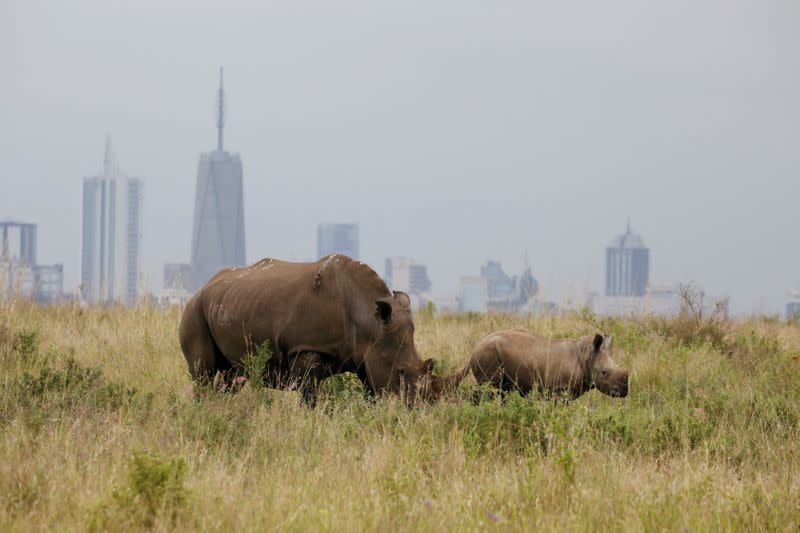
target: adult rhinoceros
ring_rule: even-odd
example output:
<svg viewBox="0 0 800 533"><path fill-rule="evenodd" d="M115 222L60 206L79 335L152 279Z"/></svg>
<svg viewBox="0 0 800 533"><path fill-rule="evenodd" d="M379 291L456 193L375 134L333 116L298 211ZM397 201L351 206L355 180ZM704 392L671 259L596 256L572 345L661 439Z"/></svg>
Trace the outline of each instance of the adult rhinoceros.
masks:
<svg viewBox="0 0 800 533"><path fill-rule="evenodd" d="M245 268L233 268L220 271L189 301L184 311L180 327L180 343L193 380L200 383L210 383L219 371L228 380L241 374L245 358L253 347L268 342L273 354L268 362L264 380L268 386L276 388L296 387L307 401L313 403L318 382L331 375L351 371L358 376L368 392L379 394L385 392L400 394L409 405L419 400L431 400L456 387L465 373L445 377L433 376L434 359L420 359L414 343L414 327L408 294L392 291L368 265L334 253L314 263L297 263L266 258Z"/></svg>

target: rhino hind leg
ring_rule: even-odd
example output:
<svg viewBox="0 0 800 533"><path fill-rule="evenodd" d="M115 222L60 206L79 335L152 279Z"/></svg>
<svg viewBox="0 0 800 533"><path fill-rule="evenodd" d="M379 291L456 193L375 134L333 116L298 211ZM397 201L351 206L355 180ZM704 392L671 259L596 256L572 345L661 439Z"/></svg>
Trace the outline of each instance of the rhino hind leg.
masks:
<svg viewBox="0 0 800 533"><path fill-rule="evenodd" d="M492 345L485 345L473 353L470 359L470 366L473 374L479 387L475 392L473 396L473 403L478 404L488 399L492 399L496 397L498 393L504 394L505 369L498 356L496 347Z"/></svg>
<svg viewBox="0 0 800 533"><path fill-rule="evenodd" d="M473 354L470 361L470 367L478 385L488 383L497 388L502 389L504 384L505 372L504 366L500 359L495 346L490 345L484 347Z"/></svg>
<svg viewBox="0 0 800 533"><path fill-rule="evenodd" d="M182 319L180 327L180 344L187 362L188 369L193 381L200 385L213 385L219 372L225 378L231 369L231 365L221 352L212 336L205 318L194 301L190 301ZM193 305L192 309L187 308Z"/></svg>

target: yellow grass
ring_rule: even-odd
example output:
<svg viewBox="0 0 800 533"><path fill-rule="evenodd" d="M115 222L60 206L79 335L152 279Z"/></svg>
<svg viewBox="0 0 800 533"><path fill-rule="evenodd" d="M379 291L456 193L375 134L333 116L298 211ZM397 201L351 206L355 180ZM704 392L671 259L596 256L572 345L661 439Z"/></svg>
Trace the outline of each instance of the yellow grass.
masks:
<svg viewBox="0 0 800 533"><path fill-rule="evenodd" d="M176 336L181 310L144 307L133 309L44 308L16 302L0 309L0 530L305 530L474 530L478 529L612 531L799 530L800 519L800 326L767 320L713 323L714 333L678 319L603 320L596 317L417 316L417 345L422 355L438 357L442 373L462 366L476 340L494 330L517 325L558 337L593 333L597 327L615 335L615 359L631 371L631 396L619 401L592 391L571 404L515 396L473 403L474 381L470 376L454 399L409 411L392 399L365 400L352 380L338 379L328 385L316 409L301 406L297 394L246 387L239 395L211 394L197 402L187 395L188 377Z"/></svg>

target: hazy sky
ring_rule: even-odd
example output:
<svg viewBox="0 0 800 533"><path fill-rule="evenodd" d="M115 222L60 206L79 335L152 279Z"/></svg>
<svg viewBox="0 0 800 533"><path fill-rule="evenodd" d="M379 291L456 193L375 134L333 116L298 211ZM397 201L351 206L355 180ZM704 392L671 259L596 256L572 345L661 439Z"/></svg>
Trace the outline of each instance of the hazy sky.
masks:
<svg viewBox="0 0 800 533"><path fill-rule="evenodd" d="M694 279L712 293L730 296L733 312L781 312L787 291L800 283L800 2L790 0L552 1L345 1L217 2L0 0L0 217L39 223L39 262L64 262L66 287L71 290L80 278L81 180L101 168L105 132L111 132L121 169L145 180L143 262L150 287L161 288L163 262L188 261L198 155L215 147L214 104L219 64L225 67L228 100L226 147L243 156L247 258L314 259L317 222L359 221L363 258L382 273L384 256L409 255L428 265L436 293L455 292L460 275L474 275L488 258L500 259L511 274L520 271L525 250L546 294L561 301L588 288L603 291L605 246L624 229L627 215L651 250L651 281L659 285Z"/></svg>

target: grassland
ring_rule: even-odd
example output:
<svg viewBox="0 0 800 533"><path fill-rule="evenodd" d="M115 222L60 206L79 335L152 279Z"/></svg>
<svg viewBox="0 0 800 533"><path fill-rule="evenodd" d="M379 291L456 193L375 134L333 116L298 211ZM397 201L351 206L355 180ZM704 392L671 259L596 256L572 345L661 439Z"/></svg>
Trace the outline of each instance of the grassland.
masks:
<svg viewBox="0 0 800 533"><path fill-rule="evenodd" d="M301 406L297 394L246 387L239 395L211 394L196 402L187 395L188 377L177 339L180 309L82 309L73 306L42 308L18 302L0 307L0 531L77 530L424 530L466 529L646 531L771 530L798 531L800 517L800 326L772 320L702 321L691 318L611 320L587 316L550 317L438 316L425 312L417 317L417 345L423 355L439 357L442 373L461 366L474 342L490 331L515 325L558 337L590 333L600 328L615 335L615 359L631 371L631 396L620 401L593 391L570 404L515 396L470 402L475 383L471 377L462 384L458 398L410 411L391 398L367 402L350 379L334 379L314 409Z"/></svg>

